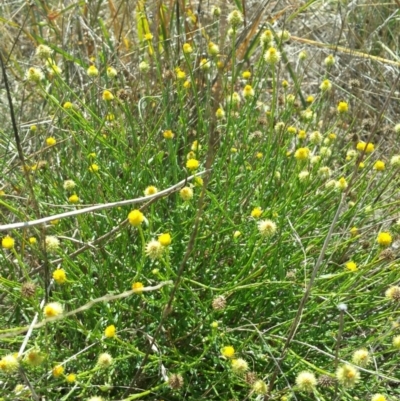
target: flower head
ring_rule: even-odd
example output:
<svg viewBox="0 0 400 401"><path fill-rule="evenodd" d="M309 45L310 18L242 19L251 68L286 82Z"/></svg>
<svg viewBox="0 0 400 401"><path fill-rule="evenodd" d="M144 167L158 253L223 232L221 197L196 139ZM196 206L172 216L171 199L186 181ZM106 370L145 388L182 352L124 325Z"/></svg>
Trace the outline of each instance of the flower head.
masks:
<svg viewBox="0 0 400 401"><path fill-rule="evenodd" d="M13 238L8 235L2 238L2 247L5 249L13 249L15 244L15 242Z"/></svg>
<svg viewBox="0 0 400 401"><path fill-rule="evenodd" d="M396 335L398 336L393 337L392 341L392 345L397 349L400 349L400 335Z"/></svg>
<svg viewBox="0 0 400 401"><path fill-rule="evenodd" d="M92 77L97 77L99 73L98 69L93 65L91 65L87 70L87 72L88 76L94 78Z"/></svg>
<svg viewBox="0 0 400 401"><path fill-rule="evenodd" d="M146 255L150 257L152 259L157 259L161 257L164 251L163 247L160 242L154 239L153 239L146 244L145 251Z"/></svg>
<svg viewBox="0 0 400 401"><path fill-rule="evenodd" d="M58 302L52 302L45 305L43 311L45 317L50 318L58 316L62 314L63 312L63 306Z"/></svg>
<svg viewBox="0 0 400 401"><path fill-rule="evenodd" d="M193 48L192 47L189 43L185 43L184 45L183 43L183 51L185 54L189 54L193 52Z"/></svg>
<svg viewBox="0 0 400 401"><path fill-rule="evenodd" d="M108 67L106 72L109 79L110 78L115 78L117 75L117 70L114 68L110 66L111 67Z"/></svg>
<svg viewBox="0 0 400 401"><path fill-rule="evenodd" d="M46 138L46 145L50 147L50 146L54 146L56 143L57 142L55 138L53 137L50 137Z"/></svg>
<svg viewBox="0 0 400 401"><path fill-rule="evenodd" d="M163 233L165 234L161 234L158 238L158 241L161 245L165 247L170 245L172 241L171 236L169 233Z"/></svg>
<svg viewBox="0 0 400 401"><path fill-rule="evenodd" d="M163 133L163 137L166 139L173 139L175 135L174 134L171 130L165 130Z"/></svg>
<svg viewBox="0 0 400 401"><path fill-rule="evenodd" d="M63 376L64 371L64 367L60 365L55 366L52 370L52 373L55 378L57 378L61 376L62 374Z"/></svg>
<svg viewBox="0 0 400 401"><path fill-rule="evenodd" d="M33 349L29 351L28 351L24 358L24 362L29 365L32 366L38 366L43 362L44 358L43 354L37 349Z"/></svg>
<svg viewBox="0 0 400 401"><path fill-rule="evenodd" d="M108 101L110 101L114 99L114 97L112 93L108 90L104 90L102 96L103 100Z"/></svg>
<svg viewBox="0 0 400 401"><path fill-rule="evenodd" d="M46 236L45 241L46 250L49 252L53 253L57 251L59 248L60 242L58 238L54 236Z"/></svg>
<svg viewBox="0 0 400 401"><path fill-rule="evenodd" d="M224 356L226 358L233 358L235 351L234 347L230 346L226 346L222 348L221 351L222 356Z"/></svg>
<svg viewBox="0 0 400 401"><path fill-rule="evenodd" d="M136 293L141 294L144 287L143 283L139 282L134 282L132 285L132 290Z"/></svg>
<svg viewBox="0 0 400 401"><path fill-rule="evenodd" d="M263 211L262 211L261 207L255 207L252 211L251 213L251 217L255 218L259 218L261 215Z"/></svg>
<svg viewBox="0 0 400 401"><path fill-rule="evenodd" d="M352 387L360 380L360 374L358 370L354 367L350 365L346 364L339 367L336 372L336 377L339 383L345 387L351 388Z"/></svg>
<svg viewBox="0 0 400 401"><path fill-rule="evenodd" d="M77 378L77 375L73 373L69 373L65 378L66 382L71 384L76 382Z"/></svg>
<svg viewBox="0 0 400 401"><path fill-rule="evenodd" d="M308 159L310 155L310 151L309 149L305 147L306 148L301 148L297 149L294 155L295 158L300 161L303 161Z"/></svg>
<svg viewBox="0 0 400 401"><path fill-rule="evenodd" d="M107 338L114 338L116 335L116 327L114 325L110 325L108 326L107 326L104 332L104 336Z"/></svg>
<svg viewBox="0 0 400 401"><path fill-rule="evenodd" d="M50 58L53 52L53 51L50 47L46 45L40 44L36 49L36 54L39 58L46 59Z"/></svg>
<svg viewBox="0 0 400 401"><path fill-rule="evenodd" d="M211 41L208 45L208 51L209 55L214 56L218 55L219 51L219 46L212 42Z"/></svg>
<svg viewBox="0 0 400 401"><path fill-rule="evenodd" d="M184 381L182 375L178 374L171 374L168 379L168 384L171 389L176 390L177 390L183 387Z"/></svg>
<svg viewBox="0 0 400 401"><path fill-rule="evenodd" d="M371 142L366 143L362 141L361 141L357 143L356 148L358 151L367 153L372 153L374 150L374 144L370 143Z"/></svg>
<svg viewBox="0 0 400 401"><path fill-rule="evenodd" d="M143 61L139 63L139 69L142 73L146 73L148 70L149 72L150 66L146 61Z"/></svg>
<svg viewBox="0 0 400 401"><path fill-rule="evenodd" d="M30 82L38 83L44 79L44 75L42 71L41 70L37 68L32 67L30 68L29 68L25 75L25 79Z"/></svg>
<svg viewBox="0 0 400 401"><path fill-rule="evenodd" d="M18 369L19 365L18 359L17 359L15 355L11 354L10 354L3 356L0 360L0 371L5 372L3 373L9 374L14 372Z"/></svg>
<svg viewBox="0 0 400 401"><path fill-rule="evenodd" d="M272 47L270 47L267 51L264 56L264 59L267 64L274 65L278 63L281 57L280 53L276 48Z"/></svg>
<svg viewBox="0 0 400 401"><path fill-rule="evenodd" d="M186 163L186 167L190 170L194 170L198 169L199 165L199 161L195 159L189 159Z"/></svg>
<svg viewBox="0 0 400 401"><path fill-rule="evenodd" d="M387 401L386 395L385 397L383 394L375 394L371 397L371 401Z"/></svg>
<svg viewBox="0 0 400 401"><path fill-rule="evenodd" d="M266 220L262 220L259 222L258 223L258 229L261 235L267 237L273 236L275 233L277 229L277 227L275 223L271 220L267 219Z"/></svg>
<svg viewBox="0 0 400 401"><path fill-rule="evenodd" d="M136 210L132 210L128 215L128 218L129 222L131 225L136 227L141 225L144 220L144 216L142 212L140 210L134 209Z"/></svg>
<svg viewBox="0 0 400 401"><path fill-rule="evenodd" d="M101 353L98 358L97 363L98 366L102 368L108 368L113 363L113 359L111 355L108 353Z"/></svg>
<svg viewBox="0 0 400 401"><path fill-rule="evenodd" d="M389 300L396 301L400 301L400 287L398 286L391 286L385 291L385 295Z"/></svg>
<svg viewBox="0 0 400 401"><path fill-rule="evenodd" d="M330 67L334 65L335 63L335 57L334 59L333 55L329 55L329 56L325 58L324 62L325 66Z"/></svg>
<svg viewBox="0 0 400 401"><path fill-rule="evenodd" d="M235 10L228 14L227 21L230 26L235 30L238 26L242 24L243 20L243 16L241 12L239 10Z"/></svg>
<svg viewBox="0 0 400 401"><path fill-rule="evenodd" d="M348 270L353 272L357 270L358 270L357 265L355 262L351 261L350 261L346 263L345 266Z"/></svg>
<svg viewBox="0 0 400 401"><path fill-rule="evenodd" d="M94 163L89 166L89 171L93 173L97 173L99 170L99 166L96 164Z"/></svg>
<svg viewBox="0 0 400 401"><path fill-rule="evenodd" d="M317 380L314 374L310 372L306 371L302 371L297 375L296 380L296 384L298 387L300 391L309 392L313 392L317 384Z"/></svg>
<svg viewBox="0 0 400 401"><path fill-rule="evenodd" d="M264 395L268 393L268 387L266 383L262 380L257 380L253 383L252 388L254 392L255 393L259 395Z"/></svg>
<svg viewBox="0 0 400 401"><path fill-rule="evenodd" d="M374 170L379 171L384 171L385 169L385 163L383 161L379 160L377 161L376 161L373 167Z"/></svg>
<svg viewBox="0 0 400 401"><path fill-rule="evenodd" d="M76 184L73 180L65 180L63 184L63 188L68 191L69 191L75 188Z"/></svg>
<svg viewBox="0 0 400 401"><path fill-rule="evenodd" d="M362 349L357 350L353 353L352 360L354 364L359 366L364 367L368 365L370 361L370 357L369 353L367 349L364 348Z"/></svg>
<svg viewBox="0 0 400 401"><path fill-rule="evenodd" d="M377 243L381 246L385 247L389 246L392 242L392 237L389 232L380 232L377 237Z"/></svg>
<svg viewBox="0 0 400 401"><path fill-rule="evenodd" d="M343 102L339 102L337 108L338 113L342 114L347 112L349 107L347 102L341 101Z"/></svg>
<svg viewBox="0 0 400 401"><path fill-rule="evenodd" d="M158 191L158 189L154 186L148 186L145 190L144 192L145 196L148 196L156 194Z"/></svg>
<svg viewBox="0 0 400 401"><path fill-rule="evenodd" d="M247 371L249 367L247 362L243 359L241 358L237 358L239 359L233 359L231 363L232 371L237 374L243 374Z"/></svg>
<svg viewBox="0 0 400 401"><path fill-rule="evenodd" d="M327 79L326 79L321 83L320 88L322 92L327 92L331 90L332 89L332 85L330 81Z"/></svg>
<svg viewBox="0 0 400 401"><path fill-rule="evenodd" d="M251 85L246 85L243 90L242 94L245 99L254 97L255 93L254 90Z"/></svg>
<svg viewBox="0 0 400 401"><path fill-rule="evenodd" d="M80 201L79 197L75 194L71 195L68 199L69 202L73 204L75 204L79 202Z"/></svg>
<svg viewBox="0 0 400 401"><path fill-rule="evenodd" d="M55 270L52 275L54 280L57 284L63 284L67 281L66 277L66 273L64 269L60 268L60 269Z"/></svg>
<svg viewBox="0 0 400 401"><path fill-rule="evenodd" d="M188 201L192 199L193 197L193 190L189 187L185 186L187 187L182 188L179 193L181 198L185 201Z"/></svg>

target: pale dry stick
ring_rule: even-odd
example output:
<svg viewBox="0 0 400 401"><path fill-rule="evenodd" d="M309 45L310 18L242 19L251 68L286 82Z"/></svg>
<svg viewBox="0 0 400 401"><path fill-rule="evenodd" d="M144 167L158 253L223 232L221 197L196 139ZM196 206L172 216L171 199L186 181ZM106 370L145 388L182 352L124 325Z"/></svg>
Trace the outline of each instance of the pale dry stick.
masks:
<svg viewBox="0 0 400 401"><path fill-rule="evenodd" d="M184 186L187 182L192 180L196 177L203 175L210 170L205 170L188 177L174 185L155 194L138 198L96 205L89 207L54 215L31 221L14 223L0 226L0 231L5 231L15 229L28 228L49 222L53 220L71 217L78 215L106 209L139 203L163 197L171 193Z"/></svg>
<svg viewBox="0 0 400 401"><path fill-rule="evenodd" d="M42 327L49 323L61 320L65 318L90 309L93 306L98 303L105 302L109 302L125 298L139 292L149 292L158 290L164 286L173 284L173 282L169 280L170 281L164 281L155 286L144 287L140 289L130 290L114 295L108 294L101 297L95 299L85 304L78 308L58 316L46 319L32 326L32 330ZM18 329L2 330L0 332L0 338L12 337L23 333L30 329L30 326L26 326Z"/></svg>

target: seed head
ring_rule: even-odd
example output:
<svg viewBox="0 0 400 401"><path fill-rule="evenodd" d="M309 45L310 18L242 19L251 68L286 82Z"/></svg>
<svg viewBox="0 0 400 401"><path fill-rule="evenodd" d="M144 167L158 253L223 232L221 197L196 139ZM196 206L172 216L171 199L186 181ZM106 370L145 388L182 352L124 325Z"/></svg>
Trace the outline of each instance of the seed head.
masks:
<svg viewBox="0 0 400 401"><path fill-rule="evenodd" d="M35 295L36 289L36 285L32 282L27 282L23 284L21 288L21 295L26 298L29 298Z"/></svg>
<svg viewBox="0 0 400 401"><path fill-rule="evenodd" d="M108 353L101 353L98 358L97 363L97 365L101 368L108 368L113 363L113 359L111 355Z"/></svg>
<svg viewBox="0 0 400 401"><path fill-rule="evenodd" d="M339 367L336 372L336 377L339 383L345 387L351 388L352 387L360 380L360 374L358 370L354 367L350 365L346 364Z"/></svg>
<svg viewBox="0 0 400 401"><path fill-rule="evenodd" d="M50 318L58 316L62 314L63 312L63 306L58 302L51 302L44 306L43 311L45 317Z"/></svg>
<svg viewBox="0 0 400 401"><path fill-rule="evenodd" d="M222 296L217 296L212 302L212 308L215 310L221 310L225 308L226 304L226 298Z"/></svg>
<svg viewBox="0 0 400 401"><path fill-rule="evenodd" d="M18 360L14 354L10 354L3 356L0 360L0 371L1 371L7 374L10 374L14 372L18 369L19 365L19 364Z"/></svg>
<svg viewBox="0 0 400 401"><path fill-rule="evenodd" d="M258 229L261 235L266 237L270 237L274 235L277 229L277 227L275 223L271 220L267 219L266 220L262 220L256 225L258 225Z"/></svg>
<svg viewBox="0 0 400 401"><path fill-rule="evenodd" d="M335 378L332 377L327 375L320 375L318 379L318 385L322 387L332 387L336 382Z"/></svg>
<svg viewBox="0 0 400 401"><path fill-rule="evenodd" d="M248 364L244 359L240 358L236 359L233 359L231 363L232 371L237 374L241 375L245 373L248 369Z"/></svg>
<svg viewBox="0 0 400 401"><path fill-rule="evenodd" d="M396 301L400 301L400 287L398 286L391 286L390 288L386 290L385 295L389 300Z"/></svg>
<svg viewBox="0 0 400 401"><path fill-rule="evenodd" d="M253 383L252 388L255 394L262 395L264 395L268 393L268 387L266 383L262 380L257 380Z"/></svg>
<svg viewBox="0 0 400 401"><path fill-rule="evenodd" d="M174 390L178 390L183 387L184 381L183 377L179 374L171 374L168 379L168 384L170 388Z"/></svg>
<svg viewBox="0 0 400 401"><path fill-rule="evenodd" d="M59 248L60 242L57 237L53 236L46 236L45 240L46 250L51 253L55 253Z"/></svg>
<svg viewBox="0 0 400 401"><path fill-rule="evenodd" d="M352 362L356 365L363 367L367 366L370 362L370 357L369 353L367 349L363 348L363 349L356 350L353 354L352 358Z"/></svg>

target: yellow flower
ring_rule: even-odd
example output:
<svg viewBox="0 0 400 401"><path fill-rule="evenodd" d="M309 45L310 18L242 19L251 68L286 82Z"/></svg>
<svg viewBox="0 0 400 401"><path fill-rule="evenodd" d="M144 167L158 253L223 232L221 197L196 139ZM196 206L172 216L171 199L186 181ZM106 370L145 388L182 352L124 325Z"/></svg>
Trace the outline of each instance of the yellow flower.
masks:
<svg viewBox="0 0 400 401"><path fill-rule="evenodd" d="M336 183L336 188L340 190L343 190L347 188L348 184L345 178L343 177L341 177Z"/></svg>
<svg viewBox="0 0 400 401"><path fill-rule="evenodd" d="M354 271L358 270L357 265L355 262L351 261L350 261L345 264L345 265L347 269L353 272Z"/></svg>
<svg viewBox="0 0 400 401"><path fill-rule="evenodd" d="M249 98L254 97L255 93L254 90L251 85L246 85L243 90L242 94L244 98Z"/></svg>
<svg viewBox="0 0 400 401"><path fill-rule="evenodd" d="M347 102L342 101L341 103L340 101L337 107L338 114L339 113L345 113L347 112L349 107Z"/></svg>
<svg viewBox="0 0 400 401"><path fill-rule="evenodd" d="M70 203L74 203L74 204L79 202L80 199L79 198L76 194L71 195L68 199L68 200Z"/></svg>
<svg viewBox="0 0 400 401"><path fill-rule="evenodd" d="M105 337L108 338L114 338L116 335L116 329L114 325L110 325L108 326L107 326L104 332Z"/></svg>
<svg viewBox="0 0 400 401"><path fill-rule="evenodd" d="M234 347L230 346L226 346L221 349L221 354L226 358L233 358L235 351Z"/></svg>
<svg viewBox="0 0 400 401"><path fill-rule="evenodd" d="M178 80L182 80L186 79L186 73L183 71L179 69L178 69L176 73L176 76Z"/></svg>
<svg viewBox="0 0 400 401"><path fill-rule="evenodd" d="M55 138L53 137L49 137L47 138L46 139L46 145L49 146L54 146L56 143L57 142Z"/></svg>
<svg viewBox="0 0 400 401"><path fill-rule="evenodd" d="M72 373L69 374L65 377L67 378L65 378L68 383L72 383L76 382L77 376L76 374Z"/></svg>
<svg viewBox="0 0 400 401"><path fill-rule="evenodd" d="M358 233L359 233L357 228L356 227L352 227L350 230L350 234L354 237L358 235Z"/></svg>
<svg viewBox="0 0 400 401"><path fill-rule="evenodd" d="M199 161L195 159L189 159L186 164L186 167L190 170L194 170L198 169L199 165Z"/></svg>
<svg viewBox="0 0 400 401"><path fill-rule="evenodd" d="M5 373L11 373L15 372L18 368L19 364L18 360L14 354L10 354L3 356L0 360L0 371L2 371Z"/></svg>
<svg viewBox="0 0 400 401"><path fill-rule="evenodd" d="M246 80L250 79L251 75L251 72L249 71L244 71L242 74L243 79L247 79Z"/></svg>
<svg viewBox="0 0 400 401"><path fill-rule="evenodd" d="M142 292L142 290L144 286L141 282L134 282L132 285L132 290L136 293L141 294Z"/></svg>
<svg viewBox="0 0 400 401"><path fill-rule="evenodd" d="M174 133L170 130L165 130L163 133L163 137L166 139L170 139L174 138Z"/></svg>
<svg viewBox="0 0 400 401"><path fill-rule="evenodd" d="M148 186L145 190L144 192L145 196L148 196L156 194L158 191L158 189L154 186Z"/></svg>
<svg viewBox="0 0 400 401"><path fill-rule="evenodd" d="M159 243L163 246L168 246L170 245L172 241L171 237L169 233L163 233L165 234L161 234L158 238Z"/></svg>
<svg viewBox="0 0 400 401"><path fill-rule="evenodd" d="M183 43L183 51L185 54L189 54L193 52L193 48L192 47L189 43L185 43L184 45Z"/></svg>
<svg viewBox="0 0 400 401"><path fill-rule="evenodd" d="M373 167L376 171L384 171L385 169L385 163L383 161L377 160L379 161L376 161Z"/></svg>
<svg viewBox="0 0 400 401"><path fill-rule="evenodd" d="M29 242L31 245L35 245L37 243L37 239L34 237L30 237L29 240Z"/></svg>
<svg viewBox="0 0 400 401"><path fill-rule="evenodd" d="M294 155L294 157L298 160L302 160L300 161L306 160L308 159L310 154L310 150L309 149L305 147L306 148L301 148L297 149Z"/></svg>
<svg viewBox="0 0 400 401"><path fill-rule="evenodd" d="M346 365L341 366L337 369L336 373L336 377L339 383L345 387L349 388L354 386L360 379L360 374L358 370L354 367L350 365L346 364Z"/></svg>
<svg viewBox="0 0 400 401"><path fill-rule="evenodd" d="M128 216L129 223L134 226L140 226L143 221L144 221L144 217L143 213L139 210L135 209L130 212Z"/></svg>
<svg viewBox="0 0 400 401"><path fill-rule="evenodd" d="M102 96L103 100L108 101L110 101L114 99L114 97L112 93L108 90L104 90Z"/></svg>
<svg viewBox="0 0 400 401"><path fill-rule="evenodd" d="M111 66L107 68L107 75L109 78L113 78L117 76L117 70Z"/></svg>
<svg viewBox="0 0 400 401"><path fill-rule="evenodd" d="M301 139L305 139L307 138L307 134L305 130L299 130L298 134L298 138Z"/></svg>
<svg viewBox="0 0 400 401"><path fill-rule="evenodd" d="M204 58L200 60L200 64L199 66L201 70L205 71L209 70L209 69L211 66L210 61Z"/></svg>
<svg viewBox="0 0 400 401"><path fill-rule="evenodd" d="M193 197L193 190L189 187L185 187L180 190L180 195L181 197L184 201L188 201L192 199Z"/></svg>
<svg viewBox="0 0 400 401"><path fill-rule="evenodd" d="M93 165L92 163L90 167L89 165L89 171L93 173L97 173L99 170L99 166L97 164L93 163Z"/></svg>
<svg viewBox="0 0 400 401"><path fill-rule="evenodd" d="M62 314L63 312L63 308L61 304L57 302L52 302L45 305L45 306L43 310L45 317L49 318L58 316Z"/></svg>
<svg viewBox="0 0 400 401"><path fill-rule="evenodd" d="M276 48L272 47L270 47L267 51L264 56L264 60L265 60L267 64L274 65L278 63L281 57L280 53Z"/></svg>
<svg viewBox="0 0 400 401"><path fill-rule="evenodd" d="M255 393L259 395L263 395L267 394L268 390L268 385L262 380L258 380L253 383L252 388Z"/></svg>
<svg viewBox="0 0 400 401"><path fill-rule="evenodd" d="M256 207L252 210L251 215L254 218L258 218L260 217L262 213L262 209L260 207Z"/></svg>
<svg viewBox="0 0 400 401"><path fill-rule="evenodd" d="M312 103L314 100L314 96L310 95L306 98L307 103Z"/></svg>
<svg viewBox="0 0 400 401"><path fill-rule="evenodd" d="M2 240L2 247L5 249L10 249L14 248L15 242L13 238L7 235Z"/></svg>
<svg viewBox="0 0 400 401"><path fill-rule="evenodd" d="M216 112L216 117L217 119L221 119L224 118L225 114L224 110L222 108L218 108Z"/></svg>
<svg viewBox="0 0 400 401"><path fill-rule="evenodd" d="M67 110L71 109L73 108L73 104L70 102L68 101L64 103L63 108Z"/></svg>
<svg viewBox="0 0 400 401"><path fill-rule="evenodd" d="M363 348L364 349L359 349L354 352L352 358L353 363L359 366L363 367L367 366L370 362L370 358L369 353L367 349Z"/></svg>
<svg viewBox="0 0 400 401"><path fill-rule="evenodd" d="M208 45L208 52L211 56L215 56L218 55L219 51L219 47L215 44L212 42L211 41Z"/></svg>
<svg viewBox="0 0 400 401"><path fill-rule="evenodd" d="M188 80L186 80L183 85L184 88L189 89L191 86L191 82Z"/></svg>
<svg viewBox="0 0 400 401"><path fill-rule="evenodd" d="M387 232L380 232L377 237L377 241L379 245L386 247L390 245L392 242L392 236Z"/></svg>
<svg viewBox="0 0 400 401"><path fill-rule="evenodd" d="M53 376L57 378L61 376L64 372L64 367L60 365L55 366L52 370L52 372Z"/></svg>
<svg viewBox="0 0 400 401"><path fill-rule="evenodd" d="M365 151L365 153L372 153L374 150L374 144L370 143L366 143L362 141L361 141L357 143L356 148L357 150L361 152Z"/></svg>
<svg viewBox="0 0 400 401"><path fill-rule="evenodd" d="M392 342L393 346L397 349L400 349L400 335L396 335L398 336L393 337Z"/></svg>
<svg viewBox="0 0 400 401"><path fill-rule="evenodd" d="M385 397L383 394L374 394L371 399L371 401L387 401L386 395Z"/></svg>
<svg viewBox="0 0 400 401"><path fill-rule="evenodd" d="M54 281L58 284L63 284L65 283L67 279L66 278L66 273L64 269L58 269L54 271L52 276L53 276Z"/></svg>
<svg viewBox="0 0 400 401"><path fill-rule="evenodd" d="M235 239L238 238L241 234L241 232L239 231L235 231L233 235L233 236Z"/></svg>
<svg viewBox="0 0 400 401"><path fill-rule="evenodd" d="M263 153L259 152L257 152L256 155L257 158L260 159L263 157Z"/></svg>
<svg viewBox="0 0 400 401"><path fill-rule="evenodd" d="M92 65L88 68L87 73L90 77L94 77L98 76L99 72L97 68L93 65Z"/></svg>
<svg viewBox="0 0 400 401"><path fill-rule="evenodd" d="M146 33L144 36L146 40L150 41L151 39L152 41L153 35L150 33Z"/></svg>

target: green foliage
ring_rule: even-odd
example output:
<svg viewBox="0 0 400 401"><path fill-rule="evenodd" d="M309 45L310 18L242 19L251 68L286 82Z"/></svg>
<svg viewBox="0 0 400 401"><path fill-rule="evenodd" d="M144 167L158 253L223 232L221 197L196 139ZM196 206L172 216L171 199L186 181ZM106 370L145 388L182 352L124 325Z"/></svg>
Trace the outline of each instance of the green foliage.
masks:
<svg viewBox="0 0 400 401"><path fill-rule="evenodd" d="M12 101L12 109L4 91L0 132L2 177L0 205L2 239L0 289L0 381L4 400L120 400L149 399L180 400L235 400L267 396L275 400L390 399L398 397L397 352L399 283L398 246L398 170L400 158L395 142L399 130L389 114L391 103L385 100L374 110L376 118L366 131L362 96L355 90L342 89L340 57L304 57L301 38L288 39L268 19L260 30L257 26L263 14L252 16L243 2L236 5L246 16L246 27L228 15L233 9L223 8L221 16L207 8L199 20L189 4L112 3L95 2L78 3L56 13L53 2L39 2L28 11L20 11L3 31L17 43L2 50ZM272 17L291 30L305 12L318 12L319 2L312 0L285 17L283 10ZM112 202L118 204L81 213L84 208ZM386 26L393 47L395 20ZM359 349L368 349L366 360L352 356ZM13 15L11 5L3 6L5 15ZM16 229L8 223L32 222ZM383 120L390 126L381 137ZM145 197L136 203L117 202ZM33 222L49 216L43 225ZM16 132L10 117L17 117ZM352 367L340 370L348 362Z"/></svg>

